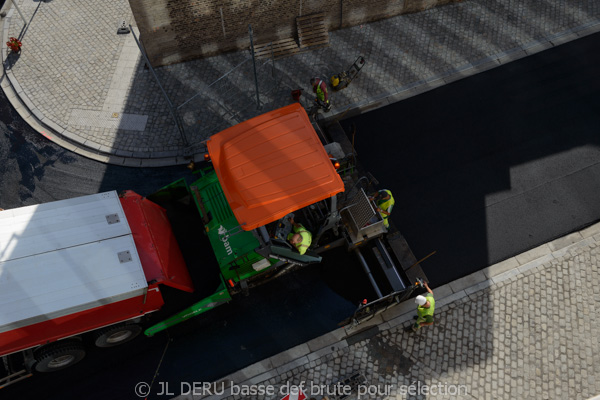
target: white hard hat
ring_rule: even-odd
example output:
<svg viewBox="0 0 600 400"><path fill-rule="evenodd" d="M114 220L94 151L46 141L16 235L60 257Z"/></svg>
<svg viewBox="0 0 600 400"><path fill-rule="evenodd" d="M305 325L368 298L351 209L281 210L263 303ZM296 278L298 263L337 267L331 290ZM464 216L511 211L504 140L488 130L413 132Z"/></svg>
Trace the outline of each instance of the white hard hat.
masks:
<svg viewBox="0 0 600 400"><path fill-rule="evenodd" d="M427 301L426 297L422 296L423 295L418 295L415 299L415 303L421 306L423 306Z"/></svg>

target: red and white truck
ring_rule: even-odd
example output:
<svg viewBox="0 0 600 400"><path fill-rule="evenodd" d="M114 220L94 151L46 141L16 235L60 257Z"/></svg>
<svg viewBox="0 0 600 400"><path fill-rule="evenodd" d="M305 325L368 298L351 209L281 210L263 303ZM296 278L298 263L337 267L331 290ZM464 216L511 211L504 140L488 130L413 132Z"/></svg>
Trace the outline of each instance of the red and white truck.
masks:
<svg viewBox="0 0 600 400"><path fill-rule="evenodd" d="M0 217L0 353L6 370L12 372L0 382L1 387L30 376L31 371L48 372L68 367L85 357L85 350L82 340L84 334L92 335L93 343L99 347L109 347L131 340L141 332L142 328L138 323L144 315L160 309L163 304L160 285L164 284L185 291L193 292L193 285L164 209L132 192L126 192L120 195L113 191L88 196L2 211Z"/></svg>

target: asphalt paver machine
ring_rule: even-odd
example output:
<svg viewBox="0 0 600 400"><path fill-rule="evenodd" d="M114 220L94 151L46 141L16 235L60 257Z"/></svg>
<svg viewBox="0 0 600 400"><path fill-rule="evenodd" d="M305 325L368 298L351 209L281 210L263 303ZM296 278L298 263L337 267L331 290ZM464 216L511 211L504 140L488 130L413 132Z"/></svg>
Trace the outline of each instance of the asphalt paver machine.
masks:
<svg viewBox="0 0 600 400"><path fill-rule="evenodd" d="M239 293L248 294L252 287L269 281L300 267L322 262L325 251L341 246L355 253L378 297L360 305L360 311L347 322L356 324L378 312L409 297L418 284L416 278L425 277L404 237L396 230L388 230L368 195L375 181L360 173L351 144L339 123L334 123L325 130L311 121L300 104L294 103L286 107L262 115L234 126L211 137L206 144L210 163L199 169L200 179L188 185L182 181L165 188L148 198L169 208L172 204L194 202L202 218L205 232L209 239L219 266L221 283L213 294L146 330L149 336L228 301ZM302 256L285 240L292 229L290 218L303 224L313 235L312 245ZM363 256L365 250L377 260L376 270L370 267Z"/></svg>

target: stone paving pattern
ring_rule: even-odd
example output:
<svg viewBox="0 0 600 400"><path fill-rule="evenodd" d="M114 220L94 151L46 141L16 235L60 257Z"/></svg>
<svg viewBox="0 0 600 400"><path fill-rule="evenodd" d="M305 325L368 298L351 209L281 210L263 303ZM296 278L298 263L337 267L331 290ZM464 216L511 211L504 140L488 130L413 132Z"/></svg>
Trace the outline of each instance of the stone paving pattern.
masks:
<svg viewBox="0 0 600 400"><path fill-rule="evenodd" d="M398 100L480 71L560 43L560 35L569 32L576 38L578 32L589 34L584 28L600 23L600 3L596 0L470 0L329 33L331 46L272 62L259 61L259 84L261 108L257 109L253 70L249 53L239 52L157 68L157 75L179 113L188 143L184 143L158 86L138 54L132 65L135 69L124 106L115 112L149 117L144 132L122 129L118 126L82 126L69 123L73 109L102 111L127 35L116 35L118 23L125 20L135 26L127 0L55 0L51 1L17 0L29 24L23 33L23 21L14 11L3 35L18 36L22 33L23 50L19 56L9 55L4 66L18 86L16 90L34 115L59 131L66 130L71 140L98 152L128 157L151 158L194 154L202 151L201 142L214 133L243 120L290 103L292 89L302 88L309 92L309 79L316 74L325 78L348 69L359 54L368 60L359 76L344 90L333 94L333 116L357 109L365 110L383 105L386 98ZM311 104L310 96L305 96L304 105Z"/></svg>
<svg viewBox="0 0 600 400"><path fill-rule="evenodd" d="M333 393L334 384L356 374L363 375L365 388L371 386L372 393L360 397L366 399L426 399L586 399L600 393L600 317L597 312L600 308L600 225L596 225L594 236L559 250L526 267L527 271L510 270L503 273L497 283L487 282L486 287L457 300L443 301L436 309L434 326L422 328L417 334L404 332L412 320L381 331L375 335L347 346L334 345L339 349L321 357L307 357L310 361L266 380L257 377L245 383L256 385L271 385L278 389L286 385L297 386L304 382L305 387L314 388L312 394L319 400L324 393ZM279 399L284 396L237 396L226 397L226 399ZM436 392L416 394L419 386L437 387ZM346 400L359 398L356 392ZM180 396L180 400L200 398ZM330 400L336 399L336 395L329 395Z"/></svg>

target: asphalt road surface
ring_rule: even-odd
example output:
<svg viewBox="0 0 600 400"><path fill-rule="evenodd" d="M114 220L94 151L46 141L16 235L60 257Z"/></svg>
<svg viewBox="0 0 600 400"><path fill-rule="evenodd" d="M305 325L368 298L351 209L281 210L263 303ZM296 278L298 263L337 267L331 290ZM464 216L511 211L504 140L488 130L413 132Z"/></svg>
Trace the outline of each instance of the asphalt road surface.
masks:
<svg viewBox="0 0 600 400"><path fill-rule="evenodd" d="M506 65L344 122L356 124L355 145L360 159L381 183L393 192L396 202L391 220L404 235L418 259L436 250L436 254L422 265L433 286L448 282L525 251L597 221L600 217L600 80L598 72L600 61L600 35L596 34Z"/></svg>
<svg viewBox="0 0 600 400"><path fill-rule="evenodd" d="M600 82L596 72L600 56L600 35L594 35L455 83L342 123L357 125L356 145L361 162L394 194L397 204L391 219L403 233L418 258L436 249L438 253L422 265L435 287L600 219L600 138ZM229 304L151 338L139 337L131 344L111 349L90 349L88 356L77 367L47 375L39 375L1 391L2 398L73 399L132 399L137 382L150 382L167 381L177 390L181 382L210 381L334 329L341 316L350 314L364 290L365 280L351 258L342 252L327 254L326 263L306 269L253 291L250 297ZM0 99L0 207L10 208L114 189L132 189L144 195L188 173L183 167L140 170L103 165L68 153L28 129L4 100Z"/></svg>

